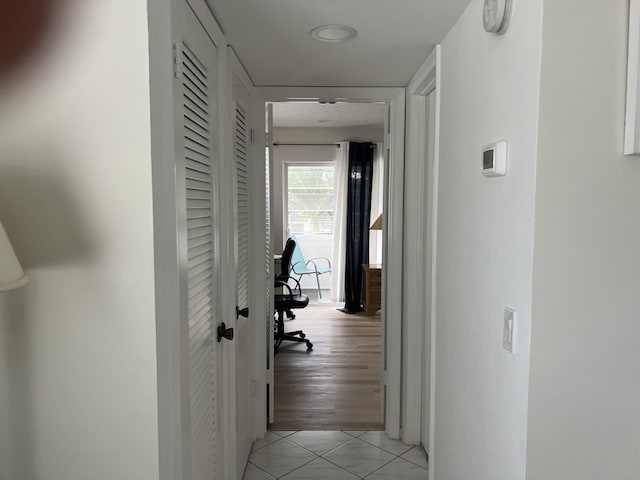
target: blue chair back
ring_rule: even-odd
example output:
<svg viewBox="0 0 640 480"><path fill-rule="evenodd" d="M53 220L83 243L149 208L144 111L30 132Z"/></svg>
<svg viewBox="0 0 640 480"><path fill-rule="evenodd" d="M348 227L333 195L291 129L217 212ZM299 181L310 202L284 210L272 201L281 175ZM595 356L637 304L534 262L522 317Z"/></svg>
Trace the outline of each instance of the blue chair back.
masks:
<svg viewBox="0 0 640 480"><path fill-rule="evenodd" d="M295 273L299 274L303 272L310 272L306 265L306 262L301 249L298 241L295 235L291 235L291 239L295 240L295 248L291 260L291 265Z"/></svg>

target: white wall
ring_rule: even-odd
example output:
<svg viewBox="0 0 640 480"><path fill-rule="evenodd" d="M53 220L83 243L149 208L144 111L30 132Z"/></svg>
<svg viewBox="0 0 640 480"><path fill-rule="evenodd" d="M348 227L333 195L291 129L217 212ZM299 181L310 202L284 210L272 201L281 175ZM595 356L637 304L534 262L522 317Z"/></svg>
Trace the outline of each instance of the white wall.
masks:
<svg viewBox="0 0 640 480"><path fill-rule="evenodd" d="M640 250L640 228L638 209L640 202L640 158L622 156L625 98L628 0L546 0L544 14L539 153L536 204L535 254L533 276L533 311L527 476L530 480L555 479L637 479L640 468Z"/></svg>
<svg viewBox="0 0 640 480"><path fill-rule="evenodd" d="M4 441L0 441L0 475L3 480L76 480L158 479L158 438L150 134L147 2L114 0L107 2L67 2L66 16L40 57L40 61L12 92L2 92L0 111L0 215L31 282L26 287L0 295L0 423Z"/></svg>
<svg viewBox="0 0 640 480"><path fill-rule="evenodd" d="M520 480L525 478L531 291L533 221L541 36L542 0L518 1L509 30L503 37L484 33L482 22L482 0L474 0L442 43L442 79L436 298L436 330L434 443L432 447L432 476L437 480ZM500 139L509 141L509 164L507 177L487 178L480 174L481 146ZM507 306L517 309L519 317L515 356L502 349L503 308Z"/></svg>
<svg viewBox="0 0 640 480"><path fill-rule="evenodd" d="M333 128L328 127L316 128L308 128L276 127L274 130L274 140L277 142L290 143L320 143L346 141L354 141L358 142L373 141L383 141L384 137L384 128L382 124L378 126L367 126L355 127Z"/></svg>

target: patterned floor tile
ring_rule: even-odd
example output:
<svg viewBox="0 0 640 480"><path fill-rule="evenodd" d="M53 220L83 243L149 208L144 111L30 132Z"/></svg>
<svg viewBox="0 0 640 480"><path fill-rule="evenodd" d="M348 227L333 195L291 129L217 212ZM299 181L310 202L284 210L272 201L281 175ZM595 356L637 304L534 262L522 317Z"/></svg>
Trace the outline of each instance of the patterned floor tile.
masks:
<svg viewBox="0 0 640 480"><path fill-rule="evenodd" d="M286 438L288 440L297 444L319 455L322 455L354 439L352 436L340 431L299 431Z"/></svg>
<svg viewBox="0 0 640 480"><path fill-rule="evenodd" d="M402 455L401 457L423 468L428 468L428 462L424 452L421 447L415 447L410 450Z"/></svg>
<svg viewBox="0 0 640 480"><path fill-rule="evenodd" d="M266 446L252 453L249 458L249 461L263 470L278 478L307 463L318 457L309 451L284 439L282 439Z"/></svg>
<svg viewBox="0 0 640 480"><path fill-rule="evenodd" d="M397 458L364 478L367 480L428 480L428 470L427 470L401 458Z"/></svg>
<svg viewBox="0 0 640 480"><path fill-rule="evenodd" d="M275 477L268 474L254 465L250 463L248 463L244 473L243 480L275 480Z"/></svg>
<svg viewBox="0 0 640 480"><path fill-rule="evenodd" d="M356 476L344 469L333 464L322 458L319 458L307 464L282 477L282 480L357 480L361 477Z"/></svg>
<svg viewBox="0 0 640 480"><path fill-rule="evenodd" d="M405 444L399 440L389 439L384 431L369 431L357 438L363 440L381 448L395 455L401 455L410 450L414 446Z"/></svg>
<svg viewBox="0 0 640 480"><path fill-rule="evenodd" d="M267 432L264 438L255 441L252 447L252 451L255 451L276 441L282 439L282 437L272 432Z"/></svg>
<svg viewBox="0 0 640 480"><path fill-rule="evenodd" d="M324 458L348 470L352 473L361 477L365 476L376 470L393 459L393 455L379 448L361 440L356 438L351 441L326 454Z"/></svg>

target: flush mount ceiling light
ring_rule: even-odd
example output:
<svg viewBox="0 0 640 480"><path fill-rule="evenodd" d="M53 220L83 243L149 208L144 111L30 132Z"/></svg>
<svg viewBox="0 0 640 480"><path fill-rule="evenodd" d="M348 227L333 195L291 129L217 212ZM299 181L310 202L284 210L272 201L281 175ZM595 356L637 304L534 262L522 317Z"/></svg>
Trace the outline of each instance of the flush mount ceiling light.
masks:
<svg viewBox="0 0 640 480"><path fill-rule="evenodd" d="M311 37L319 41L335 43L342 42L355 38L358 33L354 28L342 25L326 25L322 26L319 26L313 29L310 33Z"/></svg>

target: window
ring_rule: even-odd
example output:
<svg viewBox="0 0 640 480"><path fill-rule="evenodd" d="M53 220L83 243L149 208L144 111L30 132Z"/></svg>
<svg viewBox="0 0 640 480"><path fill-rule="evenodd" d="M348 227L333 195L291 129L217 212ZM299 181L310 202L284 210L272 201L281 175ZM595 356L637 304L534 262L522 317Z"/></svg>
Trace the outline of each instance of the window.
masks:
<svg viewBox="0 0 640 480"><path fill-rule="evenodd" d="M287 164L287 205L289 233L297 235L308 234L322 234L331 235L333 231L334 205L334 164L317 164L311 165Z"/></svg>

